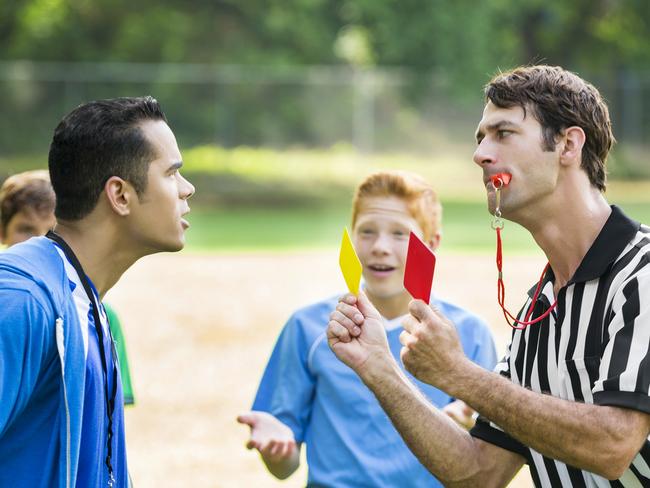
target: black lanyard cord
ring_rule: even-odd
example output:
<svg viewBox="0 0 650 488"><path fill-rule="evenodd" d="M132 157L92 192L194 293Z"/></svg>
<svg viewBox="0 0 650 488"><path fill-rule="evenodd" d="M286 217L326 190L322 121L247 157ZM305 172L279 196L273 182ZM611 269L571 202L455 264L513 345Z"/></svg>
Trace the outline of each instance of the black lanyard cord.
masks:
<svg viewBox="0 0 650 488"><path fill-rule="evenodd" d="M108 485L113 486L114 480L112 460L113 416L117 390L117 373L115 363L115 351L114 344L110 329L108 331L113 353L112 360L112 379L111 392L109 396L108 377L108 371L106 353L104 346L104 335L99 314L99 306L96 300L89 280L75 254L65 241L58 235L52 231L47 233L47 237L59 245L77 273L84 289L91 303L95 329L97 334L104 380L105 399L108 417L107 440L107 455L105 461L109 475L109 480Z"/></svg>

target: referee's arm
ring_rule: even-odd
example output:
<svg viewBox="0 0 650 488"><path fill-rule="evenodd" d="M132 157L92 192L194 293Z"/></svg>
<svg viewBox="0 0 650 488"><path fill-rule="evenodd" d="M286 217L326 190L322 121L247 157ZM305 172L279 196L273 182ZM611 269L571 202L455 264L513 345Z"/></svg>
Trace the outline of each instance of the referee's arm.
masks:
<svg viewBox="0 0 650 488"><path fill-rule="evenodd" d="M457 384L458 391L455 396L465 401L487 418L499 426L513 438L544 455L580 469L589 471L611 480L620 478L630 465L650 433L650 415L640 411L631 409L574 402L530 391L497 374L474 367L468 360L466 366L468 370L462 383Z"/></svg>
<svg viewBox="0 0 650 488"><path fill-rule="evenodd" d="M457 345L457 338L453 324L421 302L415 302L411 307L412 316L404 322L406 332L402 342L405 346L402 356L405 366L420 380L434 385L456 398L462 400L506 432L514 439L548 457L597 474L608 479L618 479L627 469L650 433L650 415L642 411L624 407L588 404L570 401L530 391L495 373L487 371L468 360Z"/></svg>
<svg viewBox="0 0 650 488"><path fill-rule="evenodd" d="M546 456L610 479L617 479L625 472L650 432L650 416L640 411L618 407L593 405L568 401L530 391L493 372L488 372L472 362L464 355L454 325L421 301L413 301L410 307L411 314L403 322L404 330L400 338L403 346L401 358L406 368L420 380L435 386L467 404L498 425L514 439ZM367 298L361 292L358 297L346 295L337 306L328 326L328 340L331 348L340 359L355 370L375 395L411 450L426 467L447 486L505 486L525 461L521 454L490 444L471 435L430 404L404 374L388 350L381 318ZM363 313L363 327L355 327L359 312Z"/></svg>
<svg viewBox="0 0 650 488"><path fill-rule="evenodd" d="M474 437L445 414L432 405L408 378L395 360L389 348L382 318L364 294L360 292L358 297L347 295L341 299L335 312L331 313L328 328L328 343L339 359L356 371L367 386L371 389L407 444L423 465L447 486L468 486L500 487L507 485L526 460L523 456ZM359 311L364 315L363 328L356 327L354 322L359 320ZM462 357L462 348L458 341L457 348Z"/></svg>
<svg viewBox="0 0 650 488"><path fill-rule="evenodd" d="M506 487L527 460L521 455L476 438L429 402L419 390L410 382L396 362L391 358L365 370L362 378L373 392L410 449L424 466L430 471L447 487L459 488L463 487L472 488L478 486L489 488Z"/></svg>

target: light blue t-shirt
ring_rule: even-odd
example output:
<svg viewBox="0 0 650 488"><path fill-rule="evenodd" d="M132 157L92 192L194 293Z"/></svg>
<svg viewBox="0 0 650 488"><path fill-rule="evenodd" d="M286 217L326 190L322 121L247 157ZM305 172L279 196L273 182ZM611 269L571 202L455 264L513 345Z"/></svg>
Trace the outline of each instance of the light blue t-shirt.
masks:
<svg viewBox="0 0 650 488"><path fill-rule="evenodd" d="M362 382L354 371L337 359L329 347L325 333L330 314L336 306L337 298L331 298L295 312L284 327L276 344L261 381L252 409L270 413L291 428L297 442L307 444L308 486L345 488L343 487L429 487L441 485L419 462L402 440L372 393ZM456 325L466 356L490 371L496 364L496 352L493 338L486 324L476 316L454 305L434 298L430 302ZM447 394L406 374L436 407L443 407L453 401ZM399 318L387 323L387 334L392 354L401 366L399 335L403 329Z"/></svg>

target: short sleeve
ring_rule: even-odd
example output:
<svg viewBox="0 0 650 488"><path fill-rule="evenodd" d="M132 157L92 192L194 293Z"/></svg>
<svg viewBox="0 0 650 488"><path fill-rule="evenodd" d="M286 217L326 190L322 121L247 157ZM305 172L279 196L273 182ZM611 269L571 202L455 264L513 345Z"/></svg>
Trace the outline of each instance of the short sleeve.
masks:
<svg viewBox="0 0 650 488"><path fill-rule="evenodd" d="M470 434L474 437L507 450L518 454L528 459L529 455L529 451L527 447L500 429L483 416L479 416L475 425L470 431Z"/></svg>
<svg viewBox="0 0 650 488"><path fill-rule="evenodd" d="M277 341L265 370L253 404L252 410L268 412L292 429L297 442L303 442L305 437L305 431L311 415L315 386L315 379L309 370L308 363L308 357L310 346L300 319L294 315L284 327Z"/></svg>
<svg viewBox="0 0 650 488"><path fill-rule="evenodd" d="M606 341L598 372L598 376L592 389L594 404L624 407L650 413L650 351L650 265L646 265L643 269L624 282L615 293L607 314Z"/></svg>
<svg viewBox="0 0 650 488"><path fill-rule="evenodd" d="M0 290L0 439L20 414L28 403L43 369L56 353L53 325L42 305L27 290L4 288Z"/></svg>

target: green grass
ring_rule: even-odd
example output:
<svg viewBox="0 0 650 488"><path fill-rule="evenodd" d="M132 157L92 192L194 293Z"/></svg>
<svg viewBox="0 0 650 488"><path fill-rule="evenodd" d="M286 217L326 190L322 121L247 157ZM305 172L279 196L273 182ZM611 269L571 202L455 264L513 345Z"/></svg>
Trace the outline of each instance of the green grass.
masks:
<svg viewBox="0 0 650 488"><path fill-rule="evenodd" d="M187 235L187 250L194 252L247 252L256 251L287 252L310 249L338 249L343 227L349 225L349 208L347 204L314 209L300 208L253 207L249 208L225 209L200 208L192 210L189 216L191 227ZM444 203L443 236L441 250L447 253L493 253L495 248L495 234L490 225L491 220L484 203L449 201ZM528 232L516 224L507 221L503 233L504 249L505 253L528 254L538 252L536 245ZM643 222L650 222L650 202L637 203L624 203L620 205L628 215Z"/></svg>
<svg viewBox="0 0 650 488"><path fill-rule="evenodd" d="M443 229L441 250L447 253L459 253L463 252L482 253L489 253L494 252L496 243L496 235L491 226L491 216L488 212L484 202L463 202L451 201L444 202L443 219ZM527 231L517 224L507 221L502 233L504 252L517 253L530 253L535 252L537 248L535 242Z"/></svg>
<svg viewBox="0 0 650 488"><path fill-rule="evenodd" d="M192 210L188 217L191 226L187 234L187 249L193 251L285 251L298 249L325 248L338 245L343 226L347 225L348 215L348 208L304 209L291 209L272 207L249 207L251 208L221 209L200 208Z"/></svg>
<svg viewBox="0 0 650 488"><path fill-rule="evenodd" d="M349 223L350 203L354 188L369 173L382 169L398 169L416 172L432 183L444 204L443 235L441 251L453 253L494 253L495 237L485 205L485 192L482 186L480 169L471 162L472 147L443 147L430 157L396 154L362 155L345 146L323 149L300 149L276 150L244 147L225 149L214 146L200 146L183 150L185 162L183 172L195 185L197 191L191 202L194 209L190 215L191 228L188 232L188 250L195 252L226 252L259 251L289 252L298 249L337 249L339 244L342 228ZM610 201L619 203L630 216L650 224L650 180L612 181L606 194ZM538 249L527 231L512 223L507 223L503 233L504 251L510 253L534 253ZM46 159L43 155L27 155L8 159L0 158L0 177L20 170L44 167Z"/></svg>

